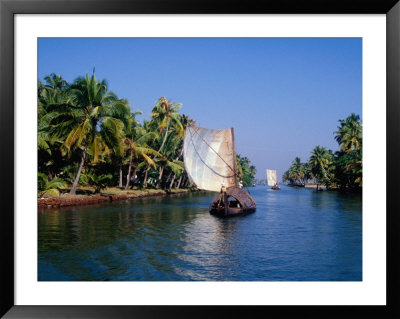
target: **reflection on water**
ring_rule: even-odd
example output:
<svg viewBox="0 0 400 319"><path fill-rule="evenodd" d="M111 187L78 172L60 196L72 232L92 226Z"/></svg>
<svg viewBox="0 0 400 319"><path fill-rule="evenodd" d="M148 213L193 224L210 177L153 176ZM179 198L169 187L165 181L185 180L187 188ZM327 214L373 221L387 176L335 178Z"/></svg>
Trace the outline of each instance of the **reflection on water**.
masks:
<svg viewBox="0 0 400 319"><path fill-rule="evenodd" d="M209 214L208 207L213 197L213 193L199 193L161 198L140 199L85 207L40 211L38 215L38 256L39 260L38 279L46 281L67 280L182 281L362 281L362 230L361 197L354 195L345 195L334 192L316 192L311 189L282 187L278 192L262 186L249 189L258 206L255 213L246 216L222 219Z"/></svg>

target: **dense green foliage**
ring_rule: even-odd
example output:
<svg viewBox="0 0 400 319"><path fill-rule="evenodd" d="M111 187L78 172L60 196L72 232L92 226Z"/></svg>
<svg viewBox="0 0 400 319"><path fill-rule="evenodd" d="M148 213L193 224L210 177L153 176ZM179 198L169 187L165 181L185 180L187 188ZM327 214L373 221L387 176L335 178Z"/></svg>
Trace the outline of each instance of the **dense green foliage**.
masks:
<svg viewBox="0 0 400 319"><path fill-rule="evenodd" d="M132 112L128 101L120 98L108 89L106 80L99 81L95 76L78 77L73 83L68 83L59 75L51 74L38 83L38 180L39 196L58 196L60 190L69 190L70 194L75 194L79 186L92 186L98 192L107 187L118 187L127 190L136 186L168 189L177 188L193 188L185 171L183 161L183 142L186 126L193 121L186 115L179 113L181 104L175 104L163 97L157 100L150 115L150 120L139 123L136 117L141 111ZM256 171L249 159L237 155L237 175L244 185L251 185Z"/></svg>
<svg viewBox="0 0 400 319"><path fill-rule="evenodd" d="M255 180L255 176L257 171L255 166L251 165L251 164L250 160L246 157L241 157L241 156L237 154L236 157L236 166L238 174L239 180L242 182L243 186L252 186L252 185Z"/></svg>
<svg viewBox="0 0 400 319"><path fill-rule="evenodd" d="M339 143L340 150L334 153L332 151L320 146L316 146L312 151L309 160L305 163L301 163L300 158L296 157L288 171L283 174L283 180L290 184L303 186L308 183L322 184L333 189L354 190L359 191L362 187L362 125L359 115L352 114L344 120L339 120L340 125L335 133L335 140Z"/></svg>

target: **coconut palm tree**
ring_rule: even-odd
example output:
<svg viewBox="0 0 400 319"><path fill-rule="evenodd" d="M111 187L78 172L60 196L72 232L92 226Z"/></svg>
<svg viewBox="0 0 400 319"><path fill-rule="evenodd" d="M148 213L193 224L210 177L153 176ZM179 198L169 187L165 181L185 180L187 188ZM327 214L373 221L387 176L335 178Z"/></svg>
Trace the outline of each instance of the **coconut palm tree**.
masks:
<svg viewBox="0 0 400 319"><path fill-rule="evenodd" d="M249 186L253 183L256 172L256 168L252 165L250 165L250 160L246 157L241 157L238 153L236 156L236 165L237 177L241 180L243 181L243 186Z"/></svg>
<svg viewBox="0 0 400 319"><path fill-rule="evenodd" d="M179 104L174 104L170 101L168 101L165 97L161 97L156 103L152 110L150 116L152 119L150 123L145 123L146 129L151 130L157 130L162 138L161 144L158 148L158 152L162 153L164 147L170 131L175 131L182 137L184 133L184 129L181 122L181 116L178 112L181 106L180 102ZM147 187L147 180L150 166L148 164L145 168L144 187ZM162 172L159 172L159 176L162 176L163 168L159 167ZM157 179L157 188L159 185L161 179ZM154 157L153 160L156 161L158 157Z"/></svg>
<svg viewBox="0 0 400 319"><path fill-rule="evenodd" d="M164 146L171 126L173 126L180 136L182 136L184 132L184 129L180 120L180 115L178 112L181 105L180 103L174 104L170 101L168 101L165 97L161 97L153 108L150 116L152 119L152 123L156 123L160 134L161 134L165 131L163 139L161 145L157 151L161 153Z"/></svg>
<svg viewBox="0 0 400 319"><path fill-rule="evenodd" d="M63 138L51 133L51 128L50 123L56 112L62 108L65 108L70 102L67 93L68 83L59 76L53 75L45 77L47 83L38 82L38 136L37 140L38 144L38 167L40 171L47 173L50 180L58 173L63 165L65 165L65 160L61 155L59 147L63 142Z"/></svg>
<svg viewBox="0 0 400 319"><path fill-rule="evenodd" d="M129 153L129 163L125 189L126 191L129 187L129 185L131 178L131 172L132 166L134 169L132 176L136 176L136 171L139 163L143 160L149 165L153 166L156 170L156 164L150 156L161 156L161 154L150 147L148 145L149 142L157 138L159 136L154 132L148 132L142 127L138 126L133 128L130 137L124 137L123 141Z"/></svg>
<svg viewBox="0 0 400 319"><path fill-rule="evenodd" d="M44 77L44 79L46 82L46 87L54 90L65 91L65 90L68 86L68 85L67 81L64 80L61 75L56 75L55 73L51 73L51 74Z"/></svg>
<svg viewBox="0 0 400 319"><path fill-rule="evenodd" d="M157 160L159 168L159 173L158 178L156 184L156 188L160 187L163 175L165 168L169 169L172 173L176 175L180 173L183 169L183 162L178 160L181 154L177 155L178 151L180 154L182 150L182 138L179 133L173 130L166 141L165 145L167 146L162 157Z"/></svg>
<svg viewBox="0 0 400 319"><path fill-rule="evenodd" d="M185 135L187 126L193 124L194 124L195 121L189 118L189 116L182 114L180 118L180 119L183 129L184 134L181 137L178 133L179 138L176 143L180 146L175 147L177 156L173 162L184 168L183 162L180 161L183 155L183 142ZM169 175L167 179L167 184L170 180L169 190L171 190L172 186L173 186L176 176L182 174L182 170L178 169L178 171L176 166L176 169L171 169L170 175ZM172 176L173 174L172 179L171 178L171 174Z"/></svg>
<svg viewBox="0 0 400 319"><path fill-rule="evenodd" d="M317 190L318 188L318 181L325 183L330 181L330 177L328 171L329 167L333 162L333 156L332 152L325 149L325 148L320 146L316 146L311 153L309 161L310 166L312 174L317 180Z"/></svg>
<svg viewBox="0 0 400 319"><path fill-rule="evenodd" d="M307 181L310 177L310 173L309 164L307 163L301 163L301 159L297 156L292 163L291 167L289 169L283 176L285 179L285 181L289 181L291 184L300 185L305 185Z"/></svg>
<svg viewBox="0 0 400 319"><path fill-rule="evenodd" d="M282 175L282 180L283 182L287 182L292 183L292 182L289 176L289 170L285 171Z"/></svg>
<svg viewBox="0 0 400 319"><path fill-rule="evenodd" d="M128 119L124 129L124 136L129 139L132 139L132 132L134 128L140 126L139 122L136 118L136 116L141 114L143 113L139 110L136 111L131 113ZM125 151L121 154L112 149L111 156L112 161L115 166L119 166L119 182L118 186L122 189L122 174L123 176L122 168L125 155ZM126 147L126 144L124 140L123 140L125 145Z"/></svg>
<svg viewBox="0 0 400 319"><path fill-rule="evenodd" d="M338 127L338 131L334 132L336 134L335 139L339 143L341 152L337 152L336 160L338 168L336 171L338 176L338 180L341 188L361 188L362 184L362 124L359 116L353 113L344 120L339 120L340 126Z"/></svg>
<svg viewBox="0 0 400 319"><path fill-rule="evenodd" d="M302 165L301 160L299 157L296 157L292 163L291 167L289 169L289 176L292 181L293 179L293 183L296 184L302 184L302 179L304 178L304 174Z"/></svg>
<svg viewBox="0 0 400 319"><path fill-rule="evenodd" d="M101 142L111 149L118 150L119 154L123 152L122 135L124 127L128 120L130 112L129 104L127 100L118 98L113 92L109 91L105 80L98 81L93 73L93 76L80 77L76 79L69 89L68 93L70 100L68 107L61 108L52 115L51 124L54 133L61 136L67 134L61 149L63 153L70 156L73 151L77 150L81 150L81 157L78 170L73 184L70 193L75 194L81 172L86 160L88 148L91 148L95 153L100 147Z"/></svg>
<svg viewBox="0 0 400 319"><path fill-rule="evenodd" d="M235 161L236 159L236 170L237 182L242 181L244 180L244 176L243 169L241 164L241 160L240 155L236 154Z"/></svg>
<svg viewBox="0 0 400 319"><path fill-rule="evenodd" d="M350 152L354 150L358 150L362 144L362 127L360 117L353 113L344 120L339 120L340 126L338 127L338 131L333 132L336 134L335 138L341 147L341 151Z"/></svg>
<svg viewBox="0 0 400 319"><path fill-rule="evenodd" d="M65 181L58 177L56 177L51 180L50 181L46 175L42 173L38 173L38 195L41 196L45 195L45 194L53 196L59 196L60 194L59 190L60 188L64 188L66 185Z"/></svg>

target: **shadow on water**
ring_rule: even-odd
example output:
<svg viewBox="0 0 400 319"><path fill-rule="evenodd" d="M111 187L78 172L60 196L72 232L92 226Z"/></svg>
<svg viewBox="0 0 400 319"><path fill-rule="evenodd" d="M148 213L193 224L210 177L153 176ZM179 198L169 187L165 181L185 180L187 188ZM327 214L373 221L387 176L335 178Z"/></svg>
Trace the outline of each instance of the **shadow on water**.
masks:
<svg viewBox="0 0 400 319"><path fill-rule="evenodd" d="M44 281L67 280L134 281L331 281L353 281L362 280L362 218L360 197L332 192L314 192L308 189L295 189L283 186L278 192L262 186L249 189L257 204L257 212L233 218L220 218L209 214L208 209L214 193L193 193L186 195L155 198L146 198L86 207L57 209L41 211L38 215L38 279Z"/></svg>

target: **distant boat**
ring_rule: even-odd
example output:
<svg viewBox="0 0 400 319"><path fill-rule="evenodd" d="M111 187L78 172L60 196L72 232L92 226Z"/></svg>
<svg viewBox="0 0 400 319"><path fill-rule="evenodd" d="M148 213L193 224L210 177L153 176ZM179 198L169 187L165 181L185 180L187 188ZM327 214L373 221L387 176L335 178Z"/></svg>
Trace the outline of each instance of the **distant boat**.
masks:
<svg viewBox="0 0 400 319"><path fill-rule="evenodd" d="M256 203L252 197L238 185L238 181L236 169L236 159L233 128L221 130L217 130L202 128L192 124L187 126L184 141L184 161L185 169L192 184L195 184L199 189L219 192L214 198L209 208L210 213L216 215L223 217L253 212L256 210Z"/></svg>
<svg viewBox="0 0 400 319"><path fill-rule="evenodd" d="M278 185L277 176L277 172L276 170L272 170L268 169L266 170L267 180L268 186L272 186L271 189L276 190L280 190L280 188Z"/></svg>

